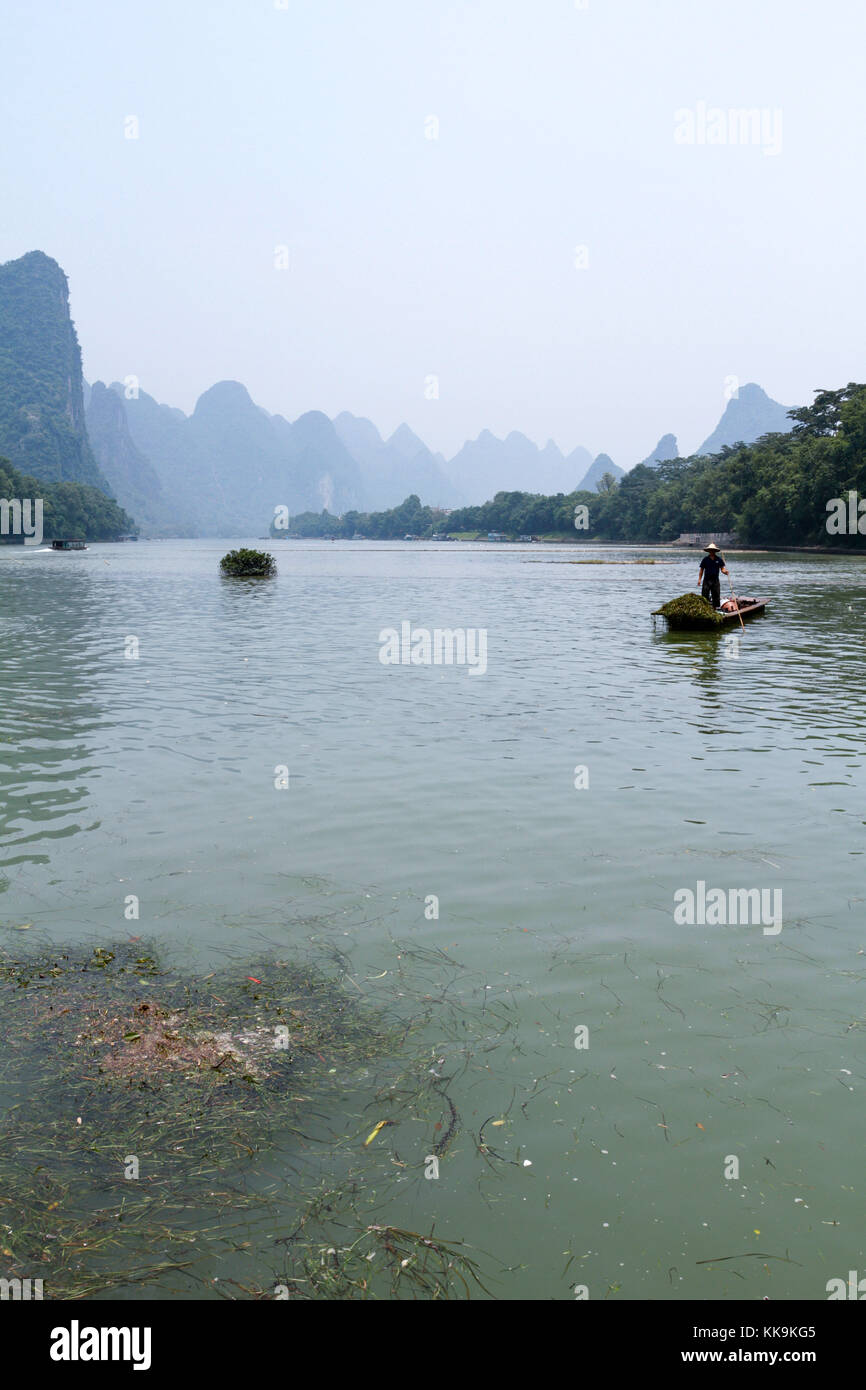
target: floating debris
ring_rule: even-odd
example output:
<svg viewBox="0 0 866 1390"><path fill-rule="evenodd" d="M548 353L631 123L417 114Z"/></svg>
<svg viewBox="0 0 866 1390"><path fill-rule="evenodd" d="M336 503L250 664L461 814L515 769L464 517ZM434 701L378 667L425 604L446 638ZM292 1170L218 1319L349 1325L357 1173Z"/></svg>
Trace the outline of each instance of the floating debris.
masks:
<svg viewBox="0 0 866 1390"><path fill-rule="evenodd" d="M364 1141L364 1147L369 1146L383 1128L387 1126L390 1122L387 1120L382 1120L377 1123L373 1130Z"/></svg>
<svg viewBox="0 0 866 1390"><path fill-rule="evenodd" d="M386 1188L410 1163L422 1178L425 1154L443 1154L457 1131L457 1113L445 1088L454 1077L429 1076L430 1048L420 1034L434 1013L429 977L412 993L406 971L412 953L401 947L400 1012L344 990L344 974L296 961L255 959L197 979L168 972L140 942L20 960L0 952L0 1004L5 1042L0 1052L0 1222L4 1278L43 1278L46 1299L114 1298L123 1290L156 1283L162 1296L291 1298L465 1297L479 1272L457 1242L370 1222ZM439 1049L451 1033L450 1062L466 1067L475 1044L488 1050L512 1028L479 1010L474 1044L470 1011L461 1006L452 1016L439 996L435 1016ZM430 1136L445 1101L452 1121L438 1143ZM371 1140L388 1132L403 1138L401 1150ZM242 1267L251 1271L244 1283L232 1278Z"/></svg>

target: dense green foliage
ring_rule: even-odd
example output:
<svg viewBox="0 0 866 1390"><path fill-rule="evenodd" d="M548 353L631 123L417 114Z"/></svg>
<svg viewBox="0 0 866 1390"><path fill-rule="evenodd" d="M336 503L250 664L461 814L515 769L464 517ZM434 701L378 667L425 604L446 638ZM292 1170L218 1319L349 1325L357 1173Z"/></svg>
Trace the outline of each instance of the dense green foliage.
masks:
<svg viewBox="0 0 866 1390"><path fill-rule="evenodd" d="M614 485L603 478L600 491L545 497L522 492L498 493L491 502L446 513L423 506L414 494L393 510L369 515L351 512L340 518L309 513L293 518L293 532L301 536L394 538L499 531L511 536L529 534L643 543L672 541L684 532L735 531L743 542L750 545L865 546L864 534L831 534L827 528L829 502L853 492L866 499L866 386L852 383L840 390L817 392L813 405L789 412L796 425L790 433L768 434L753 444L729 447L714 456L674 459L652 468L639 464ZM588 509L588 526L575 531L575 508L582 505Z"/></svg>
<svg viewBox="0 0 866 1390"><path fill-rule="evenodd" d="M271 577L276 574L276 563L270 554L249 548L241 548L229 552L221 559L220 566L222 573L231 577L254 578Z"/></svg>
<svg viewBox="0 0 866 1390"><path fill-rule="evenodd" d="M315 537L352 538L356 533L369 538L402 538L407 534L428 536L435 533L453 529L452 520L458 513L447 514L440 510L422 505L417 495L413 494L397 507L378 513L346 512L340 519L325 511L320 514L308 512L292 518L292 530L295 535Z"/></svg>
<svg viewBox="0 0 866 1390"><path fill-rule="evenodd" d="M669 601L654 611L654 615L664 616L672 627L690 629L701 629L714 628L724 624L725 616L716 610L708 600L694 593L688 593Z"/></svg>
<svg viewBox="0 0 866 1390"><path fill-rule="evenodd" d="M43 536L46 543L56 538L109 541L134 531L134 523L115 501L103 492L91 486L69 482L46 483L19 472L6 459L0 458L0 498L8 500L43 499ZM24 536L0 535L0 543L23 543Z"/></svg>

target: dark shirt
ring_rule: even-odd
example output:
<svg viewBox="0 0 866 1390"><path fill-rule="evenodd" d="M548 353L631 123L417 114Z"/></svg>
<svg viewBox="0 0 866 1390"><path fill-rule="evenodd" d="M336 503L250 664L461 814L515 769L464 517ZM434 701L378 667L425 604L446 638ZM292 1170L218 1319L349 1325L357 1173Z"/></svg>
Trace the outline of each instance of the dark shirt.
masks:
<svg viewBox="0 0 866 1390"><path fill-rule="evenodd" d="M708 554L702 560L700 569L703 573L705 578L711 580L716 580L720 572L724 565L724 557L713 554Z"/></svg>

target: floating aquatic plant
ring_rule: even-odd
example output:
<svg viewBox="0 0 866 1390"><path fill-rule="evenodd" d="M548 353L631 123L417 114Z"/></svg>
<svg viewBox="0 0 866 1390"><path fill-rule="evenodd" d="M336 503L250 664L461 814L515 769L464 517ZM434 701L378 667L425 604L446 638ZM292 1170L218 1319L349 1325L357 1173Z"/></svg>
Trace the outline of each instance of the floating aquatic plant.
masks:
<svg viewBox="0 0 866 1390"><path fill-rule="evenodd" d="M724 615L717 611L708 600L694 593L687 593L668 602L654 612L653 616L660 615L666 618L671 627L701 629L711 629L722 625L725 620Z"/></svg>
<svg viewBox="0 0 866 1390"><path fill-rule="evenodd" d="M240 548L227 553L220 561L220 568L223 574L230 577L249 578L262 578L273 577L277 571L276 562L271 554L248 548Z"/></svg>

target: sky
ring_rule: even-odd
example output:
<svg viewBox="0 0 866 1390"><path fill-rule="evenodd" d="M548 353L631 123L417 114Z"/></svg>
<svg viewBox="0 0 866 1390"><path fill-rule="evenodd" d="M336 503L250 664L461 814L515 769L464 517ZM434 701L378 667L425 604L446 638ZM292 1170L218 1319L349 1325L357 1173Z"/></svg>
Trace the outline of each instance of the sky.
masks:
<svg viewBox="0 0 866 1390"><path fill-rule="evenodd" d="M605 452L628 468L670 430L686 454L714 428L733 380L756 381L785 405L806 403L815 390L866 380L863 271L866 6L856 0L462 0L140 0L135 5L108 0L3 0L4 71L0 94L0 262L40 248L65 268L88 380L137 377L144 391L189 413L201 393L219 379L241 380L259 405L292 419L309 409L366 415L387 435L403 421L448 458L484 429ZM760 113L740 125L740 109Z"/></svg>

